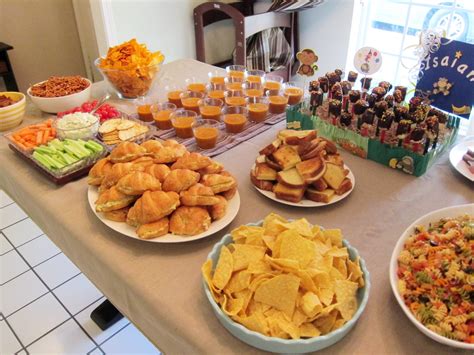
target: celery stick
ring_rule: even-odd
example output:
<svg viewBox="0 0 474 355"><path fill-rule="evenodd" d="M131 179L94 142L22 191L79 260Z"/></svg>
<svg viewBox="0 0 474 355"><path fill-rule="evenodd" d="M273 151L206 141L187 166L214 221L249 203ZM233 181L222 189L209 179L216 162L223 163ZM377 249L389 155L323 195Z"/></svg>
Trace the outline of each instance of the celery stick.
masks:
<svg viewBox="0 0 474 355"><path fill-rule="evenodd" d="M45 166L46 168L51 169L52 167L52 166L49 161L42 156L41 153L39 153L36 151L32 154L33 158L41 164Z"/></svg>

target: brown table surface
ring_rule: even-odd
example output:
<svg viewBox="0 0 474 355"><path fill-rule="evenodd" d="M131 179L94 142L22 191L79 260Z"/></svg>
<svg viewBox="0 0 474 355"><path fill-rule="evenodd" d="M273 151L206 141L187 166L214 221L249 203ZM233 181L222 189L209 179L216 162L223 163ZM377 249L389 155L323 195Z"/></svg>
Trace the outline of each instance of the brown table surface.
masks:
<svg viewBox="0 0 474 355"><path fill-rule="evenodd" d="M215 354L242 353L251 354L260 352L235 338L222 327L214 315L202 289L200 269L212 247L225 233L242 224L259 220L272 211L290 218L305 217L311 222L329 228L341 228L345 236L366 261L373 282L367 307L353 330L343 340L320 353L407 354L446 354L461 351L441 345L420 333L403 313L392 294L388 274L390 257L397 240L406 227L419 217L435 209L474 202L473 184L452 169L446 152L424 176L417 178L343 152L342 156L355 175L356 180L355 189L348 198L336 204L319 208L301 208L287 206L270 200L258 193L250 183L248 175L259 148L271 142L279 129L285 128L283 123L215 158L238 178L241 206L239 213L229 227L205 239L182 244L154 244L125 237L107 227L95 217L87 201L87 183L83 179L58 187L11 152L4 137L0 138L0 185L124 315L128 318L163 352L171 354L210 353ZM153 96L162 98L165 84L184 83L185 78L193 76L207 81L207 74L213 67L187 58L163 66L163 76ZM30 104L23 126L48 117ZM98 97L105 90L104 82L93 85L94 96ZM121 109L131 111L131 103L122 101L114 101Z"/></svg>

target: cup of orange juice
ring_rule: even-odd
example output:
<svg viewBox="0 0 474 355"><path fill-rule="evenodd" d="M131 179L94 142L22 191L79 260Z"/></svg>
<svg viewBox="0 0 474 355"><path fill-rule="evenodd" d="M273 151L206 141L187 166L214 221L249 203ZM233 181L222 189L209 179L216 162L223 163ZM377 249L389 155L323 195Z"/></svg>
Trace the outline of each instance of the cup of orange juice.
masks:
<svg viewBox="0 0 474 355"><path fill-rule="evenodd" d="M214 120L203 119L194 122L192 126L193 134L197 144L199 148L204 149L211 149L215 147L219 138L221 134L219 127L219 123Z"/></svg>
<svg viewBox="0 0 474 355"><path fill-rule="evenodd" d="M208 85L207 97L215 99L225 100L225 92L224 87L220 86L216 86L212 84Z"/></svg>
<svg viewBox="0 0 474 355"><path fill-rule="evenodd" d="M171 103L176 104L177 108L181 108L182 106L181 101L180 94L184 91L182 87L175 85L169 85L171 86L166 86L165 89L167 93L167 100Z"/></svg>
<svg viewBox="0 0 474 355"><path fill-rule="evenodd" d="M225 94L225 102L227 106L246 106L247 102L247 99L242 91L227 91Z"/></svg>
<svg viewBox="0 0 474 355"><path fill-rule="evenodd" d="M226 132L233 134L238 133L243 131L247 122L248 118L248 111L246 107L238 106L228 106L223 109L223 118L226 128Z"/></svg>
<svg viewBox="0 0 474 355"><path fill-rule="evenodd" d="M150 98L142 97L137 99L134 102L138 116L139 119L145 122L152 122L153 120L153 116L151 112L151 107L153 103L153 102Z"/></svg>
<svg viewBox="0 0 474 355"><path fill-rule="evenodd" d="M263 79L265 75L265 72L262 70L246 70L245 73L245 81L249 83L249 84L253 84L262 85L263 83Z"/></svg>
<svg viewBox="0 0 474 355"><path fill-rule="evenodd" d="M283 92L279 92L279 93L275 95L270 93L271 92L267 92L267 94L269 105L269 112L273 114L277 114L284 113L288 104L288 100L289 100L287 96L285 96Z"/></svg>
<svg viewBox="0 0 474 355"><path fill-rule="evenodd" d="M263 85L256 83L247 83L243 85L244 90L244 95L249 98L249 100L261 97L264 95Z"/></svg>
<svg viewBox="0 0 474 355"><path fill-rule="evenodd" d="M222 86L224 85L225 73L222 71L215 70L208 73L209 81L209 83L215 85Z"/></svg>
<svg viewBox="0 0 474 355"><path fill-rule="evenodd" d="M224 103L223 100L210 98L209 97L203 99L199 101L199 107L200 113L203 119L207 120L211 120L220 121L222 107Z"/></svg>
<svg viewBox="0 0 474 355"><path fill-rule="evenodd" d="M248 112L248 117L249 121L255 122L259 123L265 121L268 115L269 109L269 102L267 97L261 97L250 100L247 106Z"/></svg>
<svg viewBox="0 0 474 355"><path fill-rule="evenodd" d="M175 111L171 115L171 121L172 125L175 130L177 137L182 138L193 138L193 132L192 127L193 123L197 120L197 113L194 111L180 109Z"/></svg>
<svg viewBox="0 0 474 355"><path fill-rule="evenodd" d="M277 95L281 89L282 88L283 78L280 76L272 74L267 74L264 76L264 80L263 84L265 92L269 92L273 95Z"/></svg>
<svg viewBox="0 0 474 355"><path fill-rule="evenodd" d="M197 79L193 77L185 80L186 85L186 89L189 91L206 93L206 83Z"/></svg>
<svg viewBox="0 0 474 355"><path fill-rule="evenodd" d="M301 102L304 93L302 89L294 82L288 82L283 85L283 87L284 95L288 97L288 104L291 105L295 105Z"/></svg>
<svg viewBox="0 0 474 355"><path fill-rule="evenodd" d="M200 113L199 108L199 101L205 97L205 94L201 92L189 91L182 92L180 95L182 107L186 110L190 110L194 111L198 114Z"/></svg>
<svg viewBox="0 0 474 355"><path fill-rule="evenodd" d="M236 79L234 78L228 77L226 78L225 79L225 89L228 91L242 91L243 89L243 82Z"/></svg>
<svg viewBox="0 0 474 355"><path fill-rule="evenodd" d="M226 67L226 70L228 78L231 78L237 81L239 81L243 82L244 80L245 74L245 70L246 70L245 66L239 65L231 65Z"/></svg>
<svg viewBox="0 0 474 355"><path fill-rule="evenodd" d="M171 115L177 108L175 104L168 102L164 102L166 103L161 103L155 104L151 106L151 111L156 125L159 129L164 130L172 129L173 127L171 121Z"/></svg>

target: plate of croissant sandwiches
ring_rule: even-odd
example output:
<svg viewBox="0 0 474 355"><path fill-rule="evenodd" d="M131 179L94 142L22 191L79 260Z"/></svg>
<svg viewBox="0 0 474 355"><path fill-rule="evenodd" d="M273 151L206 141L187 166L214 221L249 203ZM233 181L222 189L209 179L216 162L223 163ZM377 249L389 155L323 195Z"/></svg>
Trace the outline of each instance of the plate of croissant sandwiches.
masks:
<svg viewBox="0 0 474 355"><path fill-rule="evenodd" d="M350 169L344 163L334 143L324 138L317 137L317 132L313 130L305 130L301 131L285 129L279 132L276 140L259 151L259 154L250 172L250 179L255 188L262 194L271 199L284 204L301 207L319 207L335 203L347 197L353 190L355 183L355 179Z"/></svg>
<svg viewBox="0 0 474 355"><path fill-rule="evenodd" d="M132 238L161 243L171 243L186 242L206 237L219 231L229 224L236 216L240 206L240 199L235 178L220 163L198 153L190 153L185 147L174 140L159 141L149 140L139 144L132 142L123 142L110 152L109 156L98 161L90 170L87 181L89 185L88 194L89 203L96 216L105 224L116 231Z"/></svg>

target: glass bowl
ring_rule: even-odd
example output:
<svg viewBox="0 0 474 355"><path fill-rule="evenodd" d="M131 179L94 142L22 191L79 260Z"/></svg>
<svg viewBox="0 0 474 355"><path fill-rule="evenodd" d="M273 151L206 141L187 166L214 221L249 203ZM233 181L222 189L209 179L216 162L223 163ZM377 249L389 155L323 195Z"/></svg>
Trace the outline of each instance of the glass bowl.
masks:
<svg viewBox="0 0 474 355"><path fill-rule="evenodd" d="M146 96L153 86L159 76L164 58L160 63L144 67L140 67L135 69L115 69L101 68L100 65L101 58L100 57L95 60L94 64L101 73L105 79L120 98L125 99L135 99L142 96Z"/></svg>
<svg viewBox="0 0 474 355"><path fill-rule="evenodd" d="M61 118L56 118L53 122L53 127L55 128L56 132L58 138L63 139L69 138L70 139L85 139L92 138L96 136L98 132L100 121L98 116L87 113L81 113L77 112L79 113L74 113L65 115ZM84 116L88 114L88 117L92 117L96 118L87 123L85 120L81 121L80 116ZM67 127L61 127L61 123L66 121L70 121L70 125Z"/></svg>

